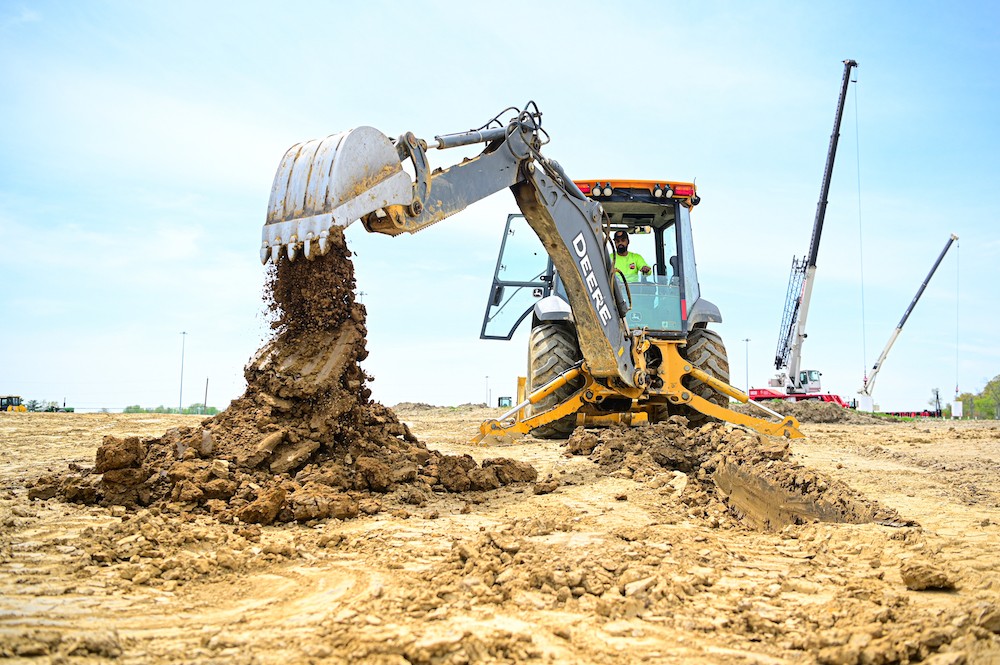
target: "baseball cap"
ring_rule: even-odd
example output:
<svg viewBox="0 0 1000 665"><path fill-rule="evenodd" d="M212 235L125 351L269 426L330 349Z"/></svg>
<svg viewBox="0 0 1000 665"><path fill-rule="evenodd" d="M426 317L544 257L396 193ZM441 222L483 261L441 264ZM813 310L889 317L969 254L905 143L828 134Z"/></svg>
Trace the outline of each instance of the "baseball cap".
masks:
<svg viewBox="0 0 1000 665"><path fill-rule="evenodd" d="M622 238L627 238L628 236L627 232L624 230L619 229L621 230L616 231L613 236L615 240Z"/></svg>

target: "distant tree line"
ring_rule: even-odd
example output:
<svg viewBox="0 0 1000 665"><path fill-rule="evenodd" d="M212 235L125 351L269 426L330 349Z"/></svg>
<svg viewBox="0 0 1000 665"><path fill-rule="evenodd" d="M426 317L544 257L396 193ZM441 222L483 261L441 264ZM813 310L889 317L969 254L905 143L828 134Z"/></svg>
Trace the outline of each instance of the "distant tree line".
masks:
<svg viewBox="0 0 1000 665"><path fill-rule="evenodd" d="M996 375L993 379L988 381L980 392L976 393L966 392L960 394L957 401L963 402L963 419L990 420L1000 419L1000 375ZM945 409L945 417L951 417L951 407L949 404Z"/></svg>
<svg viewBox="0 0 1000 665"><path fill-rule="evenodd" d="M963 402L964 414L966 418L981 419L998 419L997 411L1000 406L1000 375L996 375L992 380L986 382L984 387L978 394L964 393L959 396L959 400Z"/></svg>
<svg viewBox="0 0 1000 665"><path fill-rule="evenodd" d="M62 407L57 401L39 400L31 399L23 402L24 405L27 411L32 412L59 411Z"/></svg>
<svg viewBox="0 0 1000 665"><path fill-rule="evenodd" d="M166 407L162 405L152 408L146 408L139 405L134 405L125 407L124 413L145 413L168 414L178 414L180 409L172 407ZM204 404L200 403L194 403L179 412L185 415L215 415L220 412L216 407L210 406L206 408Z"/></svg>
<svg viewBox="0 0 1000 665"><path fill-rule="evenodd" d="M23 402L27 411L32 412L58 411L62 409L61 403L54 401L30 399ZM144 413L175 414L179 412L179 408L159 406L154 408L145 408L139 405L125 407L124 413ZM206 408L203 403L194 403L180 411L183 415L215 415L220 412L216 407L210 406ZM109 409L105 408L100 411L109 413Z"/></svg>

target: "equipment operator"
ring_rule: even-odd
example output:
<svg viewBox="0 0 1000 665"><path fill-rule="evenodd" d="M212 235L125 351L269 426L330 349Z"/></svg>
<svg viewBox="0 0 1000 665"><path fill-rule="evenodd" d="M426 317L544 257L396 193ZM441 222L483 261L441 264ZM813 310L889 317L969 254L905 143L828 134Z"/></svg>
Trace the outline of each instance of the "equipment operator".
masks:
<svg viewBox="0 0 1000 665"><path fill-rule="evenodd" d="M624 230L617 230L613 236L616 252L614 258L615 269L621 271L627 281L631 282L636 281L637 277L640 273L644 275L650 274L651 269L640 254L628 251L629 241L628 233Z"/></svg>

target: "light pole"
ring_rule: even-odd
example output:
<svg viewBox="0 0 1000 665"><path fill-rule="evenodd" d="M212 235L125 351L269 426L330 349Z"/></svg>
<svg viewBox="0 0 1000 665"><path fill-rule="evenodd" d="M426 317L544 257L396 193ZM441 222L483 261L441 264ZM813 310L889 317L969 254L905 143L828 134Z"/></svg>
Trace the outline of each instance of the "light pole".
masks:
<svg viewBox="0 0 1000 665"><path fill-rule="evenodd" d="M182 347L181 366L180 383L179 406L179 416L183 411L183 380L184 358L184 351L187 332L181 332L182 338Z"/></svg>
<svg viewBox="0 0 1000 665"><path fill-rule="evenodd" d="M489 377L487 374L485 378L486 380L486 392L487 396L486 405L488 408L490 405L490 400L489 381Z"/></svg>
<svg viewBox="0 0 1000 665"><path fill-rule="evenodd" d="M748 345L751 340L748 338L742 340L745 344L745 362L746 384L746 390L748 396L750 388L749 389L748 358Z"/></svg>

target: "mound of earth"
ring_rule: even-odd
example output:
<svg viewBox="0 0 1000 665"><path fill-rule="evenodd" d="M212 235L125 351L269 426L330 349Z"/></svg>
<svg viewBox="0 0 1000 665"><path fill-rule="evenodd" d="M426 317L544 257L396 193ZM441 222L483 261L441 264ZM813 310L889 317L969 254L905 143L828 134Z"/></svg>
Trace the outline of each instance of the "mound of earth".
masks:
<svg viewBox="0 0 1000 665"><path fill-rule="evenodd" d="M667 421L640 428L617 426L601 431L577 429L566 443L571 454L589 455L605 473L659 486L670 484L683 491L692 516L707 518L717 527L729 514L758 529L778 530L789 525L819 521L853 523L875 522L893 526L913 526L914 522L904 519L896 512L860 495L842 482L792 461L787 441L715 423L707 424L696 430L690 429L684 416L672 416Z"/></svg>
<svg viewBox="0 0 1000 665"><path fill-rule="evenodd" d="M800 423L839 423L843 424L878 425L891 424L891 419L857 410L843 408L834 403L808 400L795 402L775 400L762 403L768 408L785 416L795 417ZM760 418L763 412L759 409L748 404L739 404L730 406L735 411Z"/></svg>
<svg viewBox="0 0 1000 665"><path fill-rule="evenodd" d="M429 404L420 402L416 403L410 402L401 402L392 407L392 410L396 413L416 411L427 411L440 408Z"/></svg>
<svg viewBox="0 0 1000 665"><path fill-rule="evenodd" d="M30 490L37 499L58 496L71 501L132 507L157 505L172 512L208 512L223 521L269 524L275 521L310 521L331 517L343 519L382 510L382 499L419 506L435 491L487 490L514 483L535 481L537 473L529 464L505 458L487 459L479 466L471 456L444 455L427 449L388 408L370 401L369 378L357 364L366 357L365 308L354 300L354 271L342 233L335 233L329 253L313 261L280 259L271 269L265 297L274 318L273 335L244 369L248 389L221 414L204 420L199 428L181 427L151 439L106 437L98 451L94 470L77 469L57 477L41 477Z"/></svg>

